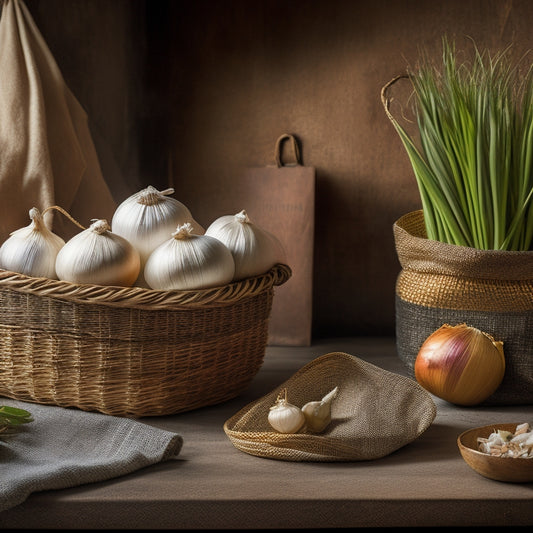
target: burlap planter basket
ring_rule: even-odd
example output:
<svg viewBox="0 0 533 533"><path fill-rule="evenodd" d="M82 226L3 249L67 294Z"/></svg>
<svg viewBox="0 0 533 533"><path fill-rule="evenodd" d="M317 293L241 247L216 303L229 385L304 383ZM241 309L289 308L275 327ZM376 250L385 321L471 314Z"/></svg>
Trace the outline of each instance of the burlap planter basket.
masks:
<svg viewBox="0 0 533 533"><path fill-rule="evenodd" d="M483 403L489 405L516 405L533 403L533 252L487 251L428 240L422 210L405 214L393 226L397 254L402 268L398 276L396 286L396 330L398 355L414 376L414 364L421 345L428 336L446 322L451 325L465 323L492 335L495 339L503 342L506 364L506 370L501 386Z"/></svg>

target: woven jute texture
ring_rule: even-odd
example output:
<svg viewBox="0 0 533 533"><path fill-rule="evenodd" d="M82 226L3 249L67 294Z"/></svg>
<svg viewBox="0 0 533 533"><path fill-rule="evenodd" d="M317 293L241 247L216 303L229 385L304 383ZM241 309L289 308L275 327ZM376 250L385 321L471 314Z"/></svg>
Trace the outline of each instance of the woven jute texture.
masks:
<svg viewBox="0 0 533 533"><path fill-rule="evenodd" d="M506 370L501 386L483 403L491 405L533 404L533 252L482 250L438 242L426 238L423 211L415 211L402 216L393 226L397 255L402 268L398 276L396 286L396 332L398 353L413 376L415 360L421 346L427 337L445 323L453 325L465 323L492 335L495 339L503 342Z"/></svg>
<svg viewBox="0 0 533 533"><path fill-rule="evenodd" d="M248 385L262 365L268 337L268 323L275 287L290 279L291 271L287 265L277 265L266 274L215 288L196 291L158 291L135 287L130 288L80 285L40 278L32 278L0 269L0 395L20 400L102 412L110 415L138 417L172 414L222 402L239 395Z"/></svg>
<svg viewBox="0 0 533 533"><path fill-rule="evenodd" d="M324 462L369 460L383 457L415 440L430 426L436 415L436 407L429 393L410 378L384 370L355 356L341 352L331 352L315 359L303 367L273 391L246 406L225 422L224 431L236 448L253 456L289 461L311 461ZM337 386L337 395L331 406L332 420L323 433L317 434L310 433L305 426L296 434L277 433L268 423L268 413L280 393L286 389L288 402L301 408L307 402L321 399Z"/></svg>

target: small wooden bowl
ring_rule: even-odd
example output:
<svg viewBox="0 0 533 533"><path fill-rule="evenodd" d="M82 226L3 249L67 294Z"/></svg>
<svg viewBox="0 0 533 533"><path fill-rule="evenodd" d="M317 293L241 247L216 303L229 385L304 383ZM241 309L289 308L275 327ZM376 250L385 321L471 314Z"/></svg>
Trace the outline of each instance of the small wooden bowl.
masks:
<svg viewBox="0 0 533 533"><path fill-rule="evenodd" d="M478 445L477 441L478 437L487 437L496 430L504 430L514 432L518 423L513 424L509 423L504 424L500 423L489 425L468 430L459 435L457 442L462 457L469 466L478 473L487 478L499 481L520 483L529 482L533 482L533 459L491 456L478 450Z"/></svg>

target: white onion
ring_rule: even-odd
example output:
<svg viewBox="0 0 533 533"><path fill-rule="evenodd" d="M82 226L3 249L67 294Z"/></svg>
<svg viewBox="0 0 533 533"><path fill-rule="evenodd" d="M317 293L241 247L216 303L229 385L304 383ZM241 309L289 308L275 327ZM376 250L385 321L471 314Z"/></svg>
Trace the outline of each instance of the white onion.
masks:
<svg viewBox="0 0 533 533"><path fill-rule="evenodd" d="M111 228L114 233L127 239L139 252L141 261L141 273L148 258L152 251L168 239L177 226L188 222L192 224L195 233L204 234L204 228L195 221L190 211L185 205L169 195L174 193L174 189L170 188L163 191L159 191L151 185L124 200L116 209L111 222ZM141 279L138 284L143 284Z"/></svg>
<svg viewBox="0 0 533 533"><path fill-rule="evenodd" d="M209 288L224 285L230 282L233 278L235 267L232 254L223 243L211 236L194 234L192 226L189 222L179 227L172 233L172 237L156 248L149 257L144 268L144 278L149 287L158 290L188 290Z"/></svg>
<svg viewBox="0 0 533 533"><path fill-rule="evenodd" d="M124 238L111 232L107 220L94 220L90 227L71 238L63 247L57 255L56 262L56 271L60 280L68 281L74 283L105 285L132 286L139 274L140 268L140 257L136 249Z"/></svg>
<svg viewBox="0 0 533 533"><path fill-rule="evenodd" d="M204 234L217 238L229 248L233 255L235 263L235 274L234 279L238 280L263 274L276 264L286 262L285 252L279 239L272 234L251 221L244 209L235 215L227 215L217 218L207 229Z"/></svg>
<svg viewBox="0 0 533 533"><path fill-rule="evenodd" d="M37 208L33 207L29 212L31 223L27 226L14 231L0 248L0 268L34 277L45 277L51 279L57 279L55 267L56 256L65 243L63 239L48 229L41 214Z"/></svg>

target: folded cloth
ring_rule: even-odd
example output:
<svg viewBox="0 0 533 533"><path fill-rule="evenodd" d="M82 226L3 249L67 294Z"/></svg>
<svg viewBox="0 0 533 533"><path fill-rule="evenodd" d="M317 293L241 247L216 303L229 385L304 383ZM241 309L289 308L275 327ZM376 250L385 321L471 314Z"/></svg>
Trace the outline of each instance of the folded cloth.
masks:
<svg viewBox="0 0 533 533"><path fill-rule="evenodd" d="M58 205L65 209L84 226L88 226L92 218L110 219L117 205L103 176L89 127L87 114L68 87L53 56L23 0L2 0L0 4L0 195L0 241L5 240L11 232L29 224L28 212L33 207L43 210L51 205ZM53 209L44 216L50 228L53 222L53 230L64 238L69 238L80 229L62 216L53 217Z"/></svg>
<svg viewBox="0 0 533 533"><path fill-rule="evenodd" d="M168 460L178 455L183 443L182 437L178 434L150 426L137 420L53 406L48 406L0 398L0 404L25 409L33 415L33 421L19 426L19 431L0 440L0 512L22 503L31 493L45 490L66 488L106 480L129 473L149 465Z"/></svg>

